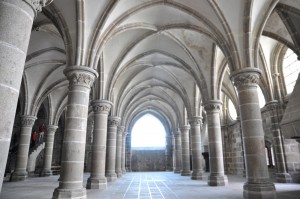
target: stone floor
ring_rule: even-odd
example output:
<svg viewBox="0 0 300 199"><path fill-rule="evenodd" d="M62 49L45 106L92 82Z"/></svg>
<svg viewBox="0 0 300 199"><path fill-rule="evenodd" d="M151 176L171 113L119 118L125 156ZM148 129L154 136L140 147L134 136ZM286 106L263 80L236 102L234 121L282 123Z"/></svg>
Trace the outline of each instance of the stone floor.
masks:
<svg viewBox="0 0 300 199"><path fill-rule="evenodd" d="M235 199L242 198L242 189L245 178L234 176L228 176L229 180L229 184L224 187L209 187L205 180L198 181L190 180L190 177L185 177L169 172L139 172L135 173L128 173L115 182L108 184L108 188L103 191L91 190L87 190L88 199L201 199ZM58 176L50 176L52 177L34 178L30 178L23 182L5 182L3 185L2 192L0 195L0 199L50 199L54 188L58 186ZM278 199L298 199L300 195L300 184L282 184L276 183L276 188L278 195ZM85 184L88 174L85 174Z"/></svg>

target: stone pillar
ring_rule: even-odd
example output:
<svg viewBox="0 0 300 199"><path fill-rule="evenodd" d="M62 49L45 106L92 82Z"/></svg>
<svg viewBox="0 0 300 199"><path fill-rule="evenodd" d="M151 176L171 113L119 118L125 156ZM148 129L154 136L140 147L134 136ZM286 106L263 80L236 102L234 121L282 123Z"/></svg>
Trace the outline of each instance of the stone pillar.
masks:
<svg viewBox="0 0 300 199"><path fill-rule="evenodd" d="M46 140L44 152L44 156L43 169L40 175L41 176L48 176L52 175L51 167L53 151L54 138L56 130L57 130L58 126L50 125L48 125L47 128L46 136Z"/></svg>
<svg viewBox="0 0 300 199"><path fill-rule="evenodd" d="M17 155L16 160L16 165L14 173L12 174L11 181L21 181L26 179L27 177L27 170L28 156L30 144L32 129L34 123L37 118L33 116L21 116L21 129L19 142Z"/></svg>
<svg viewBox="0 0 300 199"><path fill-rule="evenodd" d="M90 68L82 66L74 66L65 68L64 72L69 81L69 86L68 99L65 120L65 126L62 150L61 171L59 183L59 187L54 190L53 199L70 198L86 198L86 190L83 186L83 177L84 161L87 123L90 89L95 79L98 75L96 71Z"/></svg>
<svg viewBox="0 0 300 199"><path fill-rule="evenodd" d="M115 181L117 178L116 171L115 173L116 157L116 145L117 127L120 122L120 118L118 117L108 117L108 121L107 140L106 158L106 162L105 175L107 179L107 181Z"/></svg>
<svg viewBox="0 0 300 199"><path fill-rule="evenodd" d="M181 134L182 133L178 132L174 134L175 142L175 161L176 161L175 165L176 165L174 169L174 173L180 173L182 169L182 151L181 138Z"/></svg>
<svg viewBox="0 0 300 199"><path fill-rule="evenodd" d="M116 150L117 148L116 153L116 170L117 176L118 178L122 177L122 172L123 174L121 166L122 156L122 136L124 132L125 128L124 126L118 126L117 135Z"/></svg>
<svg viewBox="0 0 300 199"><path fill-rule="evenodd" d="M125 154L126 152L125 157L126 155L125 162L126 172L130 172L132 171L131 168L131 157L132 153L131 148L131 135L129 135L131 134L127 135L126 140L126 145Z"/></svg>
<svg viewBox="0 0 300 199"><path fill-rule="evenodd" d="M206 103L205 108L207 115L207 124L208 132L209 152L209 156L210 174L208 178L208 185L211 186L223 186L227 184L228 182L227 176L224 173L224 164L223 155L222 140L220 120L220 112L222 103L218 100L211 100L207 105Z"/></svg>
<svg viewBox="0 0 300 199"><path fill-rule="evenodd" d="M265 147L264 134L262 125L261 116L257 91L257 87L261 73L259 69L253 68L246 68L248 69L243 69L232 74L231 77L237 89L239 98L241 122L243 137L244 151L246 166L247 177L247 181L244 185L244 198L250 199L263 198L276 198L276 193L274 184L270 181L269 176L266 159L265 151Z"/></svg>
<svg viewBox="0 0 300 199"><path fill-rule="evenodd" d="M270 112L271 116L271 120L272 124L271 123L271 128L273 135L273 141L274 145L273 146L275 154L276 166L276 171L277 169L276 176L276 180L279 182L283 183L287 183L292 182L292 179L290 175L287 170L285 153L284 150L283 140L282 133L280 128L280 124L279 124L282 118L283 111L281 106L278 102L278 101L274 100L267 103L265 106Z"/></svg>
<svg viewBox="0 0 300 199"><path fill-rule="evenodd" d="M12 133L19 93L24 67L33 21L38 11L42 9L41 8L52 1L40 0L34 4L29 0L21 0L17 1L5 0L0 0L0 78L0 103L1 101L0 111L1 115L6 116L1 118L0 123L0 161L0 191L1 191L10 143Z"/></svg>
<svg viewBox="0 0 300 199"><path fill-rule="evenodd" d="M125 158L126 154L125 152L126 150L126 137L128 133L129 132L125 132L123 133L122 142L122 153L121 164L122 174L125 174L126 173L126 169L125 165L126 157Z"/></svg>
<svg viewBox="0 0 300 199"><path fill-rule="evenodd" d="M192 158L192 172L191 179L194 180L199 180L203 178L202 158L200 157L202 156L201 149L201 137L200 130L202 123L202 117L196 116L192 118L191 118L189 122L190 122L191 130L191 138Z"/></svg>
<svg viewBox="0 0 300 199"><path fill-rule="evenodd" d="M93 134L92 155L92 161L91 172L90 176L87 181L87 189L105 189L107 186L107 180L105 176L106 155L107 133L107 127L108 115L110 111L112 104L110 101L102 100L94 100L92 103L94 114L94 130Z"/></svg>
<svg viewBox="0 0 300 199"><path fill-rule="evenodd" d="M189 132L190 126L186 125L187 126L180 127L181 134L181 138L182 156L182 165L181 176L190 176L190 155L189 138Z"/></svg>

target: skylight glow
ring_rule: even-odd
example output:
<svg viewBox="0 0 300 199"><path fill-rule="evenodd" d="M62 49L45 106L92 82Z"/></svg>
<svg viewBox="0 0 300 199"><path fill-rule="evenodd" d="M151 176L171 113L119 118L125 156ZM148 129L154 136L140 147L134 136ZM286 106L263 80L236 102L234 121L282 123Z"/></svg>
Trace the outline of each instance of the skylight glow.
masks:
<svg viewBox="0 0 300 199"><path fill-rule="evenodd" d="M162 123L157 118L150 114L145 114L147 115L142 116L134 125L132 129L131 147L134 148L165 148L166 146L166 134L165 129Z"/></svg>

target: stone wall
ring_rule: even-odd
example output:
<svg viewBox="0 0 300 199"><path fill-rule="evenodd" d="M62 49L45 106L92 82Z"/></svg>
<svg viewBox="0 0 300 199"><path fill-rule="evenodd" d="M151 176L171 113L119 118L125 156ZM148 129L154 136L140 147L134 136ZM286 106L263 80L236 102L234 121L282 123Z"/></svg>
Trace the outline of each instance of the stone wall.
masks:
<svg viewBox="0 0 300 199"><path fill-rule="evenodd" d="M165 171L166 169L167 162L166 161L166 155L165 150L134 150L133 148L132 152L131 167L132 171Z"/></svg>
<svg viewBox="0 0 300 199"><path fill-rule="evenodd" d="M292 177L294 182L300 183L300 152L299 154L300 148L300 144L294 139L284 139L284 149L285 149L288 172L291 174Z"/></svg>
<svg viewBox="0 0 300 199"><path fill-rule="evenodd" d="M58 166L59 164L60 166L61 161L62 149L62 145L64 133L64 123L65 125L64 118L64 113L63 113L59 121L58 128L56 131L54 139L53 154L52 161L52 165Z"/></svg>
<svg viewBox="0 0 300 199"><path fill-rule="evenodd" d="M241 139L241 130L240 123L239 121L235 121L232 123L222 127L222 131L224 135L224 140L223 144L224 152L224 163L226 175L227 174L243 175L244 169L243 151Z"/></svg>

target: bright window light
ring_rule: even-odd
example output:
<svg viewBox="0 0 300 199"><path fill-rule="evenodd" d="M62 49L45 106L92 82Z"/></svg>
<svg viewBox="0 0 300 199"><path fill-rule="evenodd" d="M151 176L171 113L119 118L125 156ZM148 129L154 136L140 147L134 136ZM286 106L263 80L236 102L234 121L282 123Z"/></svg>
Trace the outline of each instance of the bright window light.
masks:
<svg viewBox="0 0 300 199"><path fill-rule="evenodd" d="M297 55L290 49L288 49L284 57L283 63L283 67L284 79L286 87L287 93L288 94L292 93L293 90L296 83L297 78L300 71L300 63L297 59Z"/></svg>
<svg viewBox="0 0 300 199"><path fill-rule="evenodd" d="M234 120L236 120L237 116L237 112L235 107L232 101L229 99L228 102L228 108L230 117Z"/></svg>
<svg viewBox="0 0 300 199"><path fill-rule="evenodd" d="M259 103L260 108L264 107L266 103L264 95L260 87L258 85L257 90L258 95Z"/></svg>
<svg viewBox="0 0 300 199"><path fill-rule="evenodd" d="M134 125L132 129L131 147L134 148L165 148L166 146L166 134L165 129L162 123L154 116L150 114L145 114L147 115L142 116Z"/></svg>

